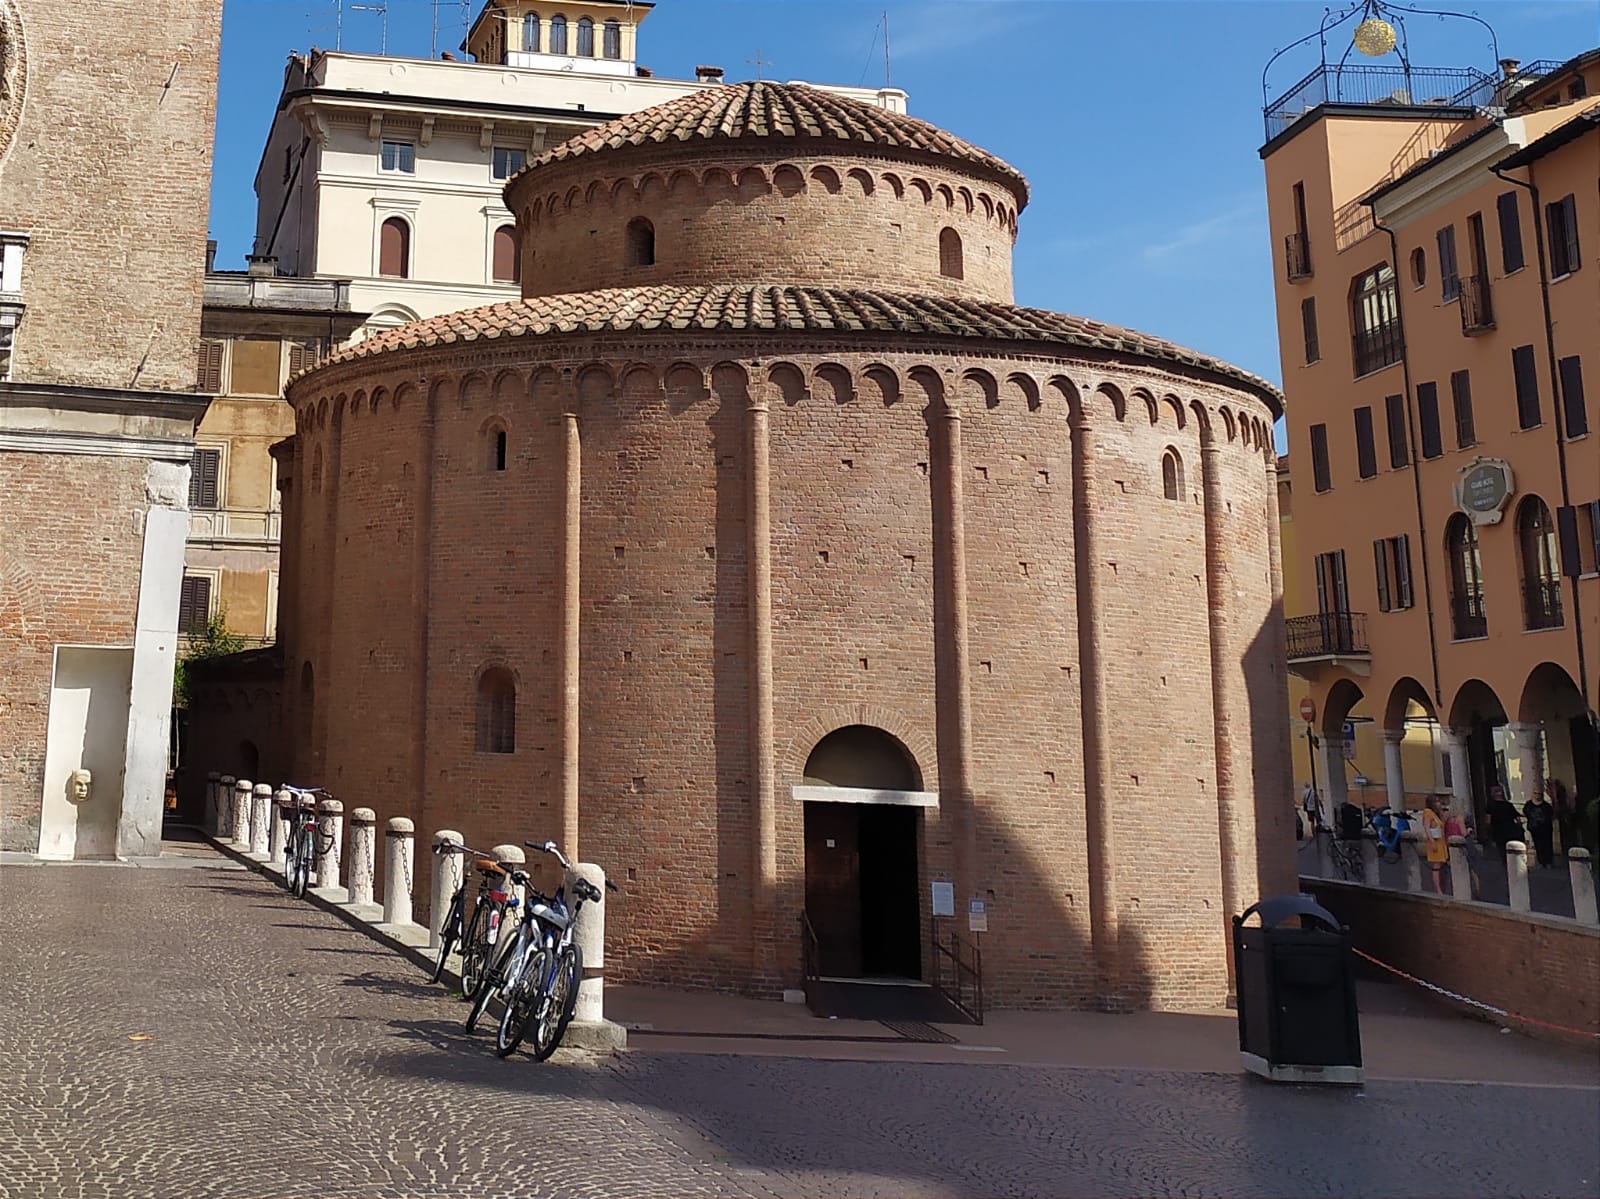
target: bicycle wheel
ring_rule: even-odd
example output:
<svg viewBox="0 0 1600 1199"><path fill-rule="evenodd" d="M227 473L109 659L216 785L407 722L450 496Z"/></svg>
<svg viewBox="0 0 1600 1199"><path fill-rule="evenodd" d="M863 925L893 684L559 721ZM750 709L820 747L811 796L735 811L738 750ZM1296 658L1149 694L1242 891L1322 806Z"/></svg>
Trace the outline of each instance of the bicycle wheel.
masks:
<svg viewBox="0 0 1600 1199"><path fill-rule="evenodd" d="M474 1032L479 1019L493 996L498 990L520 951L521 937L519 932L503 930L491 959L491 964L485 968L483 981L473 1001L473 1006L464 1026L467 1032Z"/></svg>
<svg viewBox="0 0 1600 1199"><path fill-rule="evenodd" d="M310 834L303 829L297 834L291 890L295 898L303 898L308 888L311 868L311 853Z"/></svg>
<svg viewBox="0 0 1600 1199"><path fill-rule="evenodd" d="M439 981L443 973L446 961L455 943L460 926L462 899L462 890L458 889L452 899L450 908L441 926L440 941L435 960L430 973L430 981L435 982Z"/></svg>
<svg viewBox="0 0 1600 1199"><path fill-rule="evenodd" d="M489 938L490 919L492 910L489 904L481 902L475 906L461 942L461 998L466 999L474 998L484 979L489 954L492 948Z"/></svg>
<svg viewBox="0 0 1600 1199"><path fill-rule="evenodd" d="M530 953L507 998L497 1034L496 1055L503 1058L514 1052L534 1025L545 997L546 976L550 968L550 954L541 946Z"/></svg>
<svg viewBox="0 0 1600 1199"><path fill-rule="evenodd" d="M555 966L534 1032L533 1055L536 1061L546 1061L559 1045L575 1010L579 981L581 977L581 955L576 946L572 945L563 950Z"/></svg>

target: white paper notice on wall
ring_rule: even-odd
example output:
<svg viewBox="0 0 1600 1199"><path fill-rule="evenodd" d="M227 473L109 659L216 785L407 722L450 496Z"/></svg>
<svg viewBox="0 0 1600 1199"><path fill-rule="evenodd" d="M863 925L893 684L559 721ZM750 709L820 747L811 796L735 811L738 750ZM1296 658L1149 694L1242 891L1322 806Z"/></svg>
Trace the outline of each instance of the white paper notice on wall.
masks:
<svg viewBox="0 0 1600 1199"><path fill-rule="evenodd" d="M935 917L954 917L954 886L952 882L944 881L932 881L931 886L931 914Z"/></svg>
<svg viewBox="0 0 1600 1199"><path fill-rule="evenodd" d="M969 901L969 932L988 932L986 900L974 898Z"/></svg>

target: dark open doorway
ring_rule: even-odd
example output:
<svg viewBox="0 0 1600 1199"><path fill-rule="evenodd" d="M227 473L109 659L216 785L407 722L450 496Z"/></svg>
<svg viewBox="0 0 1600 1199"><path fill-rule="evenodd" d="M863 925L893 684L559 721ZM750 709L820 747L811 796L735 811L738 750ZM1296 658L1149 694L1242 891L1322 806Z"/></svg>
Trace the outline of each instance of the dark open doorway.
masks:
<svg viewBox="0 0 1600 1199"><path fill-rule="evenodd" d="M806 803L805 808L806 906L818 942L819 974L839 978L921 978L918 900L917 809L908 806L864 803Z"/></svg>

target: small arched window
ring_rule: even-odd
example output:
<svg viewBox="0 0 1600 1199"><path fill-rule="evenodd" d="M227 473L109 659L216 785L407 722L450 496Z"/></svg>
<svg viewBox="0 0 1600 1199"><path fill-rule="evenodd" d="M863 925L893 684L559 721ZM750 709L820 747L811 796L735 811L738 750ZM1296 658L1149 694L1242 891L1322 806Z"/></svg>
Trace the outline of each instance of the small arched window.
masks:
<svg viewBox="0 0 1600 1199"><path fill-rule="evenodd" d="M484 429L485 460L488 470L501 473L507 469L508 451L508 434L499 422L495 421Z"/></svg>
<svg viewBox="0 0 1600 1199"><path fill-rule="evenodd" d="M605 21L603 31L602 54L604 58L614 60L621 59L621 34L620 23L614 19Z"/></svg>
<svg viewBox="0 0 1600 1199"><path fill-rule="evenodd" d="M655 236L652 223L644 217L637 217L630 221L626 229L625 266L632 267L653 265L655 261Z"/></svg>
<svg viewBox="0 0 1600 1199"><path fill-rule="evenodd" d="M497 282L520 283L520 256L516 228L511 225L502 225L495 230L493 241L493 279Z"/></svg>
<svg viewBox="0 0 1600 1199"><path fill-rule="evenodd" d="M1169 447L1162 455L1162 475L1163 497L1168 500L1178 501L1182 499L1184 492L1183 464L1177 451Z"/></svg>
<svg viewBox="0 0 1600 1199"><path fill-rule="evenodd" d="M1446 548L1450 571L1451 607L1453 637L1456 641L1487 636L1481 561L1476 527L1465 514L1458 512L1451 517L1446 528Z"/></svg>
<svg viewBox="0 0 1600 1199"><path fill-rule="evenodd" d="M379 275L388 277L409 278L410 229L405 220L399 217L390 217L383 222L380 233L379 262Z"/></svg>
<svg viewBox="0 0 1600 1199"><path fill-rule="evenodd" d="M962 242L959 234L953 228L947 227L941 230L939 237L939 269L942 276L959 280L964 278L964 266Z"/></svg>
<svg viewBox="0 0 1600 1199"><path fill-rule="evenodd" d="M594 23L592 19L586 16L577 21L576 54L583 57L594 57Z"/></svg>
<svg viewBox="0 0 1600 1199"><path fill-rule="evenodd" d="M1427 277L1426 254L1421 246L1414 248L1410 256L1410 266L1413 285L1419 288L1426 284Z"/></svg>
<svg viewBox="0 0 1600 1199"><path fill-rule="evenodd" d="M565 55L567 51L567 24L564 16L557 15L550 19L548 33L549 45L548 52L555 55Z"/></svg>
<svg viewBox="0 0 1600 1199"><path fill-rule="evenodd" d="M475 744L477 752L507 754L515 751L515 723L516 689L514 679L509 671L501 667L492 667L480 674L477 686Z"/></svg>
<svg viewBox="0 0 1600 1199"><path fill-rule="evenodd" d="M1555 528L1547 505L1538 496L1529 496L1519 506L1517 518L1517 532L1524 598L1525 626L1529 630L1561 627L1563 623L1560 571Z"/></svg>
<svg viewBox="0 0 1600 1199"><path fill-rule="evenodd" d="M523 38L522 45L523 50L529 52L538 52L540 48L540 19L537 13L529 12L524 15L523 19L522 34Z"/></svg>

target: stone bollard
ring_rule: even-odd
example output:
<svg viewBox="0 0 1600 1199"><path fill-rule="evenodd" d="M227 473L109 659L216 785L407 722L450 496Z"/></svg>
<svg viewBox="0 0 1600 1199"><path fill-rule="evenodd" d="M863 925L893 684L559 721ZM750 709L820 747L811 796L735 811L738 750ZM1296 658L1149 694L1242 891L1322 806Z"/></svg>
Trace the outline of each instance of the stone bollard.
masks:
<svg viewBox="0 0 1600 1199"><path fill-rule="evenodd" d="M1361 845L1362 880L1366 885L1376 887L1381 885L1380 878L1378 849L1375 830L1369 827L1363 830Z"/></svg>
<svg viewBox="0 0 1600 1199"><path fill-rule="evenodd" d="M233 817L232 813L234 790L236 780L234 776L222 775L219 780L218 801L218 822L213 835L219 840L225 840L230 837L233 829Z"/></svg>
<svg viewBox="0 0 1600 1199"><path fill-rule="evenodd" d="M385 838L387 845L384 903L384 922L390 924L407 924L412 922L412 882L414 866L414 824L409 818L396 817L388 819Z"/></svg>
<svg viewBox="0 0 1600 1199"><path fill-rule="evenodd" d="M318 850L326 845L326 850L317 856L316 886L326 888L337 887L339 883L344 816L342 801L330 798L320 801L319 808Z"/></svg>
<svg viewBox="0 0 1600 1199"><path fill-rule="evenodd" d="M430 940L429 949L436 949L441 942L441 929L455 892L460 888L464 874L463 856L460 852L436 853L432 874L433 884L431 909L429 915ZM432 839L435 848L447 841L460 845L463 839L460 833L452 829L438 830Z"/></svg>
<svg viewBox="0 0 1600 1199"><path fill-rule="evenodd" d="M234 784L231 812L231 828L228 835L236 845L247 849L250 841L250 812L253 789L251 780L240 778Z"/></svg>
<svg viewBox="0 0 1600 1199"><path fill-rule="evenodd" d="M203 828L208 835L216 837L220 829L220 810L219 797L221 776L217 771L207 773L204 819Z"/></svg>
<svg viewBox="0 0 1600 1199"><path fill-rule="evenodd" d="M620 1049L626 1045L626 1030L604 1018L603 1007L606 908L608 899L605 874L602 868L592 863L577 863L571 874L590 883L600 891L602 902L584 904L579 912L574 931L574 940L582 955L582 972L573 1020L563 1042L573 1048L597 1051Z"/></svg>
<svg viewBox="0 0 1600 1199"><path fill-rule="evenodd" d="M1459 900L1472 900L1471 875L1467 847L1465 838L1460 836L1450 836L1448 840L1449 864L1452 896Z"/></svg>
<svg viewBox="0 0 1600 1199"><path fill-rule="evenodd" d="M279 862L284 859L288 837L290 793L285 789L280 789L275 796L271 811L271 827L269 831L269 860Z"/></svg>
<svg viewBox="0 0 1600 1199"><path fill-rule="evenodd" d="M254 786L251 796L249 831L249 845L250 853L264 858L268 857L271 814L273 803L272 789L269 784L259 783Z"/></svg>
<svg viewBox="0 0 1600 1199"><path fill-rule="evenodd" d="M490 852L495 861L508 869L519 869L526 870L527 856L522 847L510 844L501 844L493 847ZM526 888L508 878L505 883L505 889L518 900L519 905L527 903L528 896ZM491 943L497 945L501 929L515 926L517 922L511 919L509 910L502 925L494 930Z"/></svg>
<svg viewBox="0 0 1600 1199"><path fill-rule="evenodd" d="M1423 867L1422 856L1419 850L1419 835L1414 829L1408 828L1402 834L1400 850L1403 858L1406 890L1411 893L1418 893L1422 891L1422 871Z"/></svg>
<svg viewBox="0 0 1600 1199"><path fill-rule="evenodd" d="M1326 879L1335 877L1335 870L1332 856L1331 839L1331 834L1325 831L1314 831L1315 848L1317 877Z"/></svg>
<svg viewBox="0 0 1600 1199"><path fill-rule="evenodd" d="M371 808L357 807L350 815L350 842L348 874L348 903L372 905L374 897L374 881L376 846L375 814Z"/></svg>
<svg viewBox="0 0 1600 1199"><path fill-rule="evenodd" d="M1506 861L1510 908L1514 911L1526 913L1531 910L1526 858L1526 844L1520 841L1509 841L1506 846Z"/></svg>
<svg viewBox="0 0 1600 1199"><path fill-rule="evenodd" d="M1575 847L1568 850L1569 870L1573 894L1575 918L1577 922L1589 925L1600 924L1600 912L1597 908L1596 886L1591 864L1591 856L1587 849Z"/></svg>

